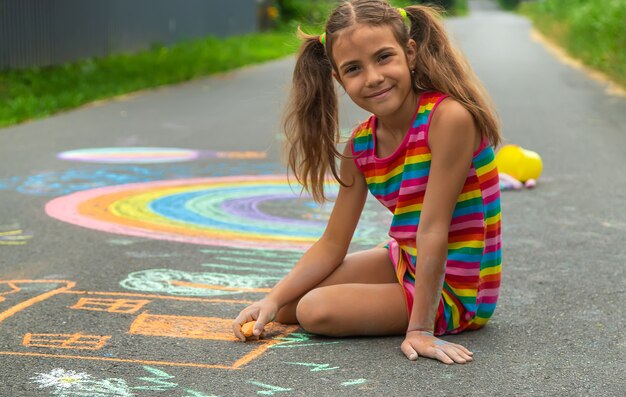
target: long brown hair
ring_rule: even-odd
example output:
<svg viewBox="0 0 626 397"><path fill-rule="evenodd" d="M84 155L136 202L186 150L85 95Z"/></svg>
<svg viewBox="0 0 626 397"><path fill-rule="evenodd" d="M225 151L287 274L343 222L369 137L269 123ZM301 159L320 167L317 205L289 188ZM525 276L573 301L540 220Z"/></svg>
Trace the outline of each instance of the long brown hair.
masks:
<svg viewBox="0 0 626 397"><path fill-rule="evenodd" d="M324 184L329 173L343 186L347 186L338 175L336 159L344 157L337 149L340 137L338 125L338 103L332 75L333 70L338 73L337 67L333 60L333 43L343 29L359 24L374 26L390 26L399 44L405 48L411 38L417 42L416 66L412 75L414 92L437 91L447 94L463 105L472 115L478 128L494 147L501 142L499 121L493 103L465 58L450 42L439 13L435 8L419 5L404 8L411 25L406 25L400 11L392 7L384 0L350 0L339 5L330 15L325 28L325 44L316 36L306 34L299 30L299 35L303 41L298 54L293 76L292 88L284 125L286 136L288 165L303 188L311 193L316 202L325 201Z"/></svg>

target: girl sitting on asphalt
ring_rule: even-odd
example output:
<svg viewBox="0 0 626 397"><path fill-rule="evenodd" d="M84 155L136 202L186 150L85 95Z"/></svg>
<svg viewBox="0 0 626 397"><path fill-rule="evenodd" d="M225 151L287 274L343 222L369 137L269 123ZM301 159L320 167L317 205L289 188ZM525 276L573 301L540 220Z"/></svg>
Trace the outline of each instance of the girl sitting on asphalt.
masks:
<svg viewBox="0 0 626 397"><path fill-rule="evenodd" d="M289 165L300 183L320 202L325 200L324 182L330 173L341 185L325 232L266 297L242 310L233 323L234 334L243 341L242 324L256 320L254 335L259 337L269 321L300 325L308 332L327 336L386 335L406 335L400 347L407 358L414 361L421 355L449 364L472 362L472 351L437 337L483 327L494 312L500 284L501 259L500 192L493 148L501 141L497 117L484 90L465 58L452 47L438 14L424 5L395 9L383 0L355 0L342 3L331 13L322 36L301 35L303 40L293 75L293 85L285 127L287 135ZM393 215L388 244L352 254L346 254L369 190ZM338 82L351 99L372 115L355 129L342 154L338 148L339 138L337 97L333 79Z"/></svg>

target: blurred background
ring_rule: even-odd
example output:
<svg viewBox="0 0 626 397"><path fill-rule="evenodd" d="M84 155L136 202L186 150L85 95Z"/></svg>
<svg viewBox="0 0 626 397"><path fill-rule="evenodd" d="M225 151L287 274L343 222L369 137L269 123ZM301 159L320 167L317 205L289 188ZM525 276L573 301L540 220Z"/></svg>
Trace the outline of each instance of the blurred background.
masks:
<svg viewBox="0 0 626 397"><path fill-rule="evenodd" d="M175 83L293 54L299 45L294 33L297 25L312 33L322 32L324 19L337 0L187 0L183 3L172 0L139 0L131 2L123 0L0 0L0 127L42 117L90 102L148 88ZM543 0L539 1L507 0L492 0L501 7L527 15L544 35L590 66L603 72L623 86L626 81L626 0ZM468 11L468 0L392 0L393 5L400 7L418 3L436 4L445 10L446 15L465 15Z"/></svg>

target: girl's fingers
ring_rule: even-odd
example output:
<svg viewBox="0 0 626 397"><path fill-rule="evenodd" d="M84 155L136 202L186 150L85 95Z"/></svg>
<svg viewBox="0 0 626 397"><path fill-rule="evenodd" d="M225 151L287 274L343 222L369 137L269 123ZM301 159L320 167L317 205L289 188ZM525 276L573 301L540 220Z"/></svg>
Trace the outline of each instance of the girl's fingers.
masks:
<svg viewBox="0 0 626 397"><path fill-rule="evenodd" d="M460 354L460 350L459 350L452 346L447 346L445 349L445 354L455 362L460 364L464 364L468 361Z"/></svg>
<svg viewBox="0 0 626 397"><path fill-rule="evenodd" d="M461 357L462 357L468 362L473 361L473 357L472 356L468 354L464 351L460 349L457 349L457 351Z"/></svg>
<svg viewBox="0 0 626 397"><path fill-rule="evenodd" d="M433 357L446 364L453 364L454 362L450 357L439 348L435 348L437 349L434 349L434 357Z"/></svg>
<svg viewBox="0 0 626 397"><path fill-rule="evenodd" d="M401 350L404 354L409 360L413 361L417 360L418 356L418 354L415 350L409 343L405 342L401 344Z"/></svg>
<svg viewBox="0 0 626 397"><path fill-rule="evenodd" d="M241 331L241 326L247 322L254 320L251 315L247 313L241 312L236 318L233 322L232 328L236 337L242 341L246 341L245 337Z"/></svg>
<svg viewBox="0 0 626 397"><path fill-rule="evenodd" d="M256 336L260 336L263 331L266 324L271 321L271 319L269 315L265 312L260 312L255 325L254 326L253 334Z"/></svg>
<svg viewBox="0 0 626 397"><path fill-rule="evenodd" d="M463 346L458 344L450 343L454 346L461 350L466 354L470 356L474 355L473 354L473 352L472 352Z"/></svg>
<svg viewBox="0 0 626 397"><path fill-rule="evenodd" d="M235 335L239 340L244 341L245 341L245 337L243 335L241 331L241 324L239 323L235 320L232 325L233 331Z"/></svg>

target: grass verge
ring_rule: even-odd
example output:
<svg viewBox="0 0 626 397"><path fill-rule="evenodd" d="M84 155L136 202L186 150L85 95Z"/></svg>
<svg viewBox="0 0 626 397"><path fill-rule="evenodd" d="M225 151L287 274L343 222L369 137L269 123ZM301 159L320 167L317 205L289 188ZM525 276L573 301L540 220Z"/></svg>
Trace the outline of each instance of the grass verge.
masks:
<svg viewBox="0 0 626 397"><path fill-rule="evenodd" d="M543 34L563 47L569 53L591 67L605 73L621 86L626 87L626 22L626 1L620 0L546 0L539 2L525 2L519 7L520 12L530 18L538 30Z"/></svg>
<svg viewBox="0 0 626 397"><path fill-rule="evenodd" d="M293 53L299 42L291 32L272 32L233 37L226 39L208 38L178 44L172 47L160 47L130 55L116 55L104 58L95 58L53 67L4 71L0 72L0 127L18 123L31 118L41 118L62 110L73 108L89 102L135 91L189 80L197 77L229 70L250 64L274 59Z"/></svg>

